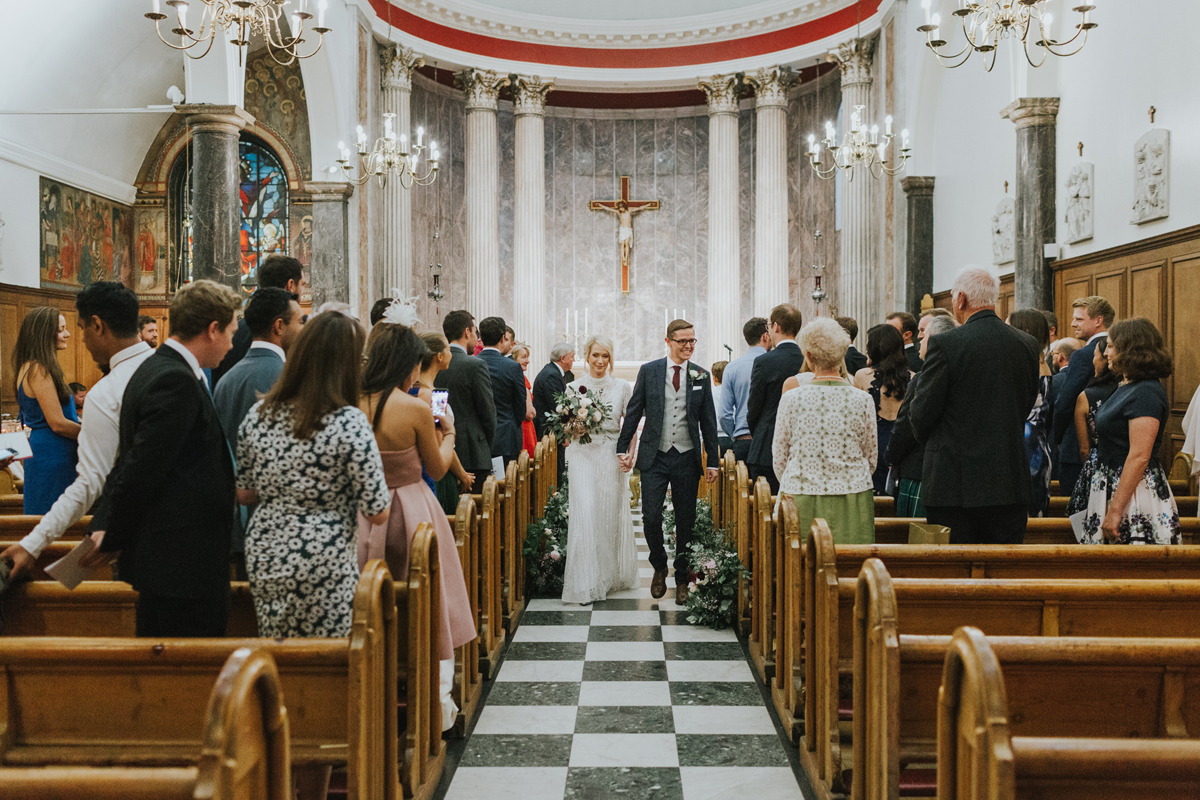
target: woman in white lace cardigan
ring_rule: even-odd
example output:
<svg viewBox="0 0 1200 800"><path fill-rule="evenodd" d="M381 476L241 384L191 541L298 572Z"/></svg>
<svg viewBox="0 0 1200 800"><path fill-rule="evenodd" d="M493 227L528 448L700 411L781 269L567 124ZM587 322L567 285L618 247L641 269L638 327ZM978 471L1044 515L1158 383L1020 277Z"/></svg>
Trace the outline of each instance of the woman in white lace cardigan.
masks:
<svg viewBox="0 0 1200 800"><path fill-rule="evenodd" d="M774 470L779 477L781 502L786 494L796 505L802 532L807 531L815 517L827 520L836 543L870 543L874 542L872 476L878 457L875 411L871 396L842 378L839 370L850 342L848 334L831 318L821 317L802 328L797 341L814 373L811 382L785 392L779 406L773 443Z"/></svg>

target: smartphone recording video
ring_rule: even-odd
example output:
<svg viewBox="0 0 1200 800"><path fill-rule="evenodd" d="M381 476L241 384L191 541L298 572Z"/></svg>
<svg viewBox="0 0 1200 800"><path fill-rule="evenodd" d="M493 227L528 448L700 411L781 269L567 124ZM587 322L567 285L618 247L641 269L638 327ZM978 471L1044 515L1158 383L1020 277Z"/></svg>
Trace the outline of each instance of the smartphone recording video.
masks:
<svg viewBox="0 0 1200 800"><path fill-rule="evenodd" d="M448 390L433 390L431 403L433 415L437 421L443 419L447 416L448 402Z"/></svg>

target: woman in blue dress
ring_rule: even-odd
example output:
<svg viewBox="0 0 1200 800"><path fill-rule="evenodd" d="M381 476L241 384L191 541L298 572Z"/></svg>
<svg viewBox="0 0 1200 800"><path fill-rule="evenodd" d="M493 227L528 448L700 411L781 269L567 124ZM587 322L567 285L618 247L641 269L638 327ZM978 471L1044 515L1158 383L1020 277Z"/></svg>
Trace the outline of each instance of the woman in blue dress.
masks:
<svg viewBox="0 0 1200 800"><path fill-rule="evenodd" d="M21 422L30 429L30 445L33 456L24 462L25 480L23 502L24 514L44 515L76 477L77 443L80 427L74 400L57 357L57 351L66 349L70 335L64 317L54 308L40 307L29 311L22 324L13 353L13 372Z"/></svg>
<svg viewBox="0 0 1200 800"><path fill-rule="evenodd" d="M1034 517L1044 516L1048 510L1051 478L1051 455L1049 446L1051 413L1053 408L1052 377L1049 366L1043 359L1040 364L1038 396L1025 422L1025 440L1032 484L1032 496L1028 510L1029 516ZM1049 345L1049 326L1041 312L1034 309L1022 309L1012 313L1007 321L1009 325L1030 335L1038 342L1040 352L1044 355Z"/></svg>

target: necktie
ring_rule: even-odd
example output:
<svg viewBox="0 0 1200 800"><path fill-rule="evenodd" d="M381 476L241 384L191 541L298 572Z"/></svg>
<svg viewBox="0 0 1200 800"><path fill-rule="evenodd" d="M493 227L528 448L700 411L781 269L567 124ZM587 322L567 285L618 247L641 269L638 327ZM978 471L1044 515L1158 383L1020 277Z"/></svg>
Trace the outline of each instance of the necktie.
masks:
<svg viewBox="0 0 1200 800"><path fill-rule="evenodd" d="M679 391L680 387L680 374L681 368L678 364L672 367L674 371L673 380L673 386L675 391Z"/></svg>

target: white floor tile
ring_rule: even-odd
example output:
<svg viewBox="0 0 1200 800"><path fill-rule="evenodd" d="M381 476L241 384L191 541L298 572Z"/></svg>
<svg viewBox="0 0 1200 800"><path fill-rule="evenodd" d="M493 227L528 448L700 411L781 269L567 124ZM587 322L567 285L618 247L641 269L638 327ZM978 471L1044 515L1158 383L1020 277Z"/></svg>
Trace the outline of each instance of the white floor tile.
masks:
<svg viewBox="0 0 1200 800"><path fill-rule="evenodd" d="M567 604L558 599L550 599L543 598L539 599L533 599L528 602L526 610L531 611L552 611L579 610L578 606L571 604Z"/></svg>
<svg viewBox="0 0 1200 800"><path fill-rule="evenodd" d="M702 682L706 681L725 682L753 682L753 676L746 661L666 661L668 680L678 682ZM500 677L503 679L503 669Z"/></svg>
<svg viewBox="0 0 1200 800"><path fill-rule="evenodd" d="M564 797L568 767L459 767L455 772L446 800L540 800L560 800Z"/></svg>
<svg viewBox="0 0 1200 800"><path fill-rule="evenodd" d="M751 797L755 800L804 800L795 776L789 767L684 767L680 769L684 800L726 800L731 797Z"/></svg>
<svg viewBox="0 0 1200 800"><path fill-rule="evenodd" d="M496 680L500 682L580 682L582 678L584 661L506 661L502 666Z"/></svg>
<svg viewBox="0 0 1200 800"><path fill-rule="evenodd" d="M521 625L516 632L513 639L514 642L586 642L588 639L589 625L566 625L562 626L544 625Z"/></svg>
<svg viewBox="0 0 1200 800"><path fill-rule="evenodd" d="M658 611L652 610L635 610L631 611L613 610L598 610L592 612L591 621L592 626L619 626L634 625L639 626L660 625L661 618Z"/></svg>
<svg viewBox="0 0 1200 800"><path fill-rule="evenodd" d="M636 587L638 588L623 590L608 594L606 599L652 599L649 588Z"/></svg>
<svg viewBox="0 0 1200 800"><path fill-rule="evenodd" d="M485 706L481 711L474 730L475 734L574 734L577 706L538 706Z"/></svg>
<svg viewBox="0 0 1200 800"><path fill-rule="evenodd" d="M668 681L584 681L581 685L579 700L579 706L668 706L672 704Z"/></svg>
<svg viewBox="0 0 1200 800"><path fill-rule="evenodd" d="M761 706L679 706L673 708L675 730L677 734L772 734L776 732L774 725L766 708Z"/></svg>
<svg viewBox="0 0 1200 800"><path fill-rule="evenodd" d="M653 577L655 570L651 567L639 567L639 577Z"/></svg>
<svg viewBox="0 0 1200 800"><path fill-rule="evenodd" d="M678 767L678 757L675 736L671 734L576 734L573 738L570 767Z"/></svg>
<svg viewBox="0 0 1200 800"><path fill-rule="evenodd" d="M665 661L663 642L588 642L585 659L589 661Z"/></svg>
<svg viewBox="0 0 1200 800"><path fill-rule="evenodd" d="M664 642L737 642L737 636L731 629L717 630L705 627L686 625L662 625L662 637Z"/></svg>

